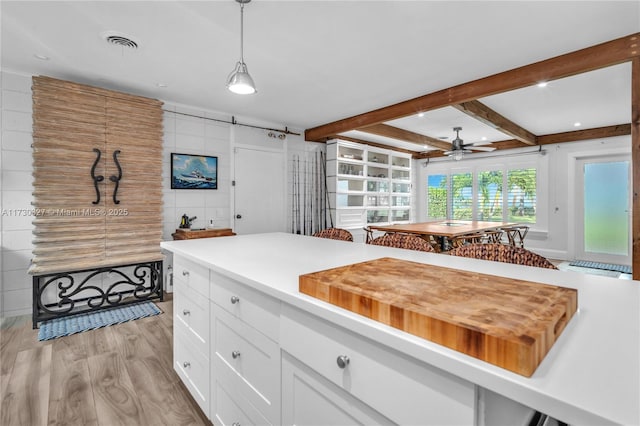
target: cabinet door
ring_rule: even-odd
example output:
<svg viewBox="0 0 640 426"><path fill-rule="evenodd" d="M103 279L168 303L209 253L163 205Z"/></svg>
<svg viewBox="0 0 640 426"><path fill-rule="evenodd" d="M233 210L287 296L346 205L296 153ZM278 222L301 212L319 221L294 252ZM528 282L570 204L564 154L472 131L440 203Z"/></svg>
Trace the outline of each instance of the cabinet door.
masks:
<svg viewBox="0 0 640 426"><path fill-rule="evenodd" d="M106 140L105 149L106 163L105 178L106 186L104 196L106 203L106 257L116 262L125 260L129 262L159 257L159 244L162 238L162 182L161 171L163 166L162 147L162 110L156 102L143 103L135 100L106 97Z"/></svg>
<svg viewBox="0 0 640 426"><path fill-rule="evenodd" d="M327 380L302 363L283 351L282 362L282 425L325 425L386 425L393 424L390 420L381 415L337 386Z"/></svg>
<svg viewBox="0 0 640 426"><path fill-rule="evenodd" d="M104 181L106 158L104 154L105 134L105 113L104 98L99 95L77 91L74 84L43 77L34 77L33 82L33 206L39 214L34 220L34 247L31 271L36 274L62 270L85 269L104 262L105 226L106 217L101 213L105 210Z"/></svg>

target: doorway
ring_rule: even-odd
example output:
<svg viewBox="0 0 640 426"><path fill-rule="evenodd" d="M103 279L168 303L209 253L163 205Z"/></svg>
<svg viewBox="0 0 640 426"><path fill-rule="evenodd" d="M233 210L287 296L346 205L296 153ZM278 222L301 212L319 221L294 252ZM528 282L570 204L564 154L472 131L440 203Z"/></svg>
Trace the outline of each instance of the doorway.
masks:
<svg viewBox="0 0 640 426"><path fill-rule="evenodd" d="M234 230L238 235L268 232L284 232L286 220L285 213L285 174L284 153L280 151L271 151L252 148L244 148L236 147L234 151L234 168L235 174L234 183Z"/></svg>
<svg viewBox="0 0 640 426"><path fill-rule="evenodd" d="M576 199L576 258L582 260L627 265L631 265L631 211L630 207L631 193L630 184L631 172L629 155L613 155L597 158L582 158L577 160L576 175L577 186Z"/></svg>

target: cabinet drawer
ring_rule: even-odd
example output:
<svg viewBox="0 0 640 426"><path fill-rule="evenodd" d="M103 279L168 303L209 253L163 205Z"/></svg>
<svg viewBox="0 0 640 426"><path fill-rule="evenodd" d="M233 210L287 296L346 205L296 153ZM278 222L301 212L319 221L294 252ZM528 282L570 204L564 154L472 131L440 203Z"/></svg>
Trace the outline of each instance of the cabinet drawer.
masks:
<svg viewBox="0 0 640 426"><path fill-rule="evenodd" d="M212 423L219 425L235 425L242 426L265 425L271 425L253 406L240 398L238 402L220 383L216 381L214 385L215 410L212 414Z"/></svg>
<svg viewBox="0 0 640 426"><path fill-rule="evenodd" d="M277 342L279 334L279 317L280 303L275 299L241 284L211 270L211 298L215 303L234 316L240 319L253 327L273 340Z"/></svg>
<svg viewBox="0 0 640 426"><path fill-rule="evenodd" d="M183 257L178 256L174 256L174 291L179 291L183 288L185 292L190 293L194 291L207 298L210 296L209 286L209 270L206 268L198 264Z"/></svg>
<svg viewBox="0 0 640 426"><path fill-rule="evenodd" d="M341 328L293 308L286 308L281 318L281 343L282 349L297 358L324 377L342 388L392 421L401 424L430 424L445 425L474 424L475 399L475 385L443 371L384 347ZM349 362L344 368L340 368L337 361L339 356L348 356Z"/></svg>
<svg viewBox="0 0 640 426"><path fill-rule="evenodd" d="M366 225L365 214L365 210L342 210L338 209L336 212L336 222L338 226L345 227L361 227Z"/></svg>
<svg viewBox="0 0 640 426"><path fill-rule="evenodd" d="M189 390L192 396L209 419L210 390L209 387L209 360L199 351L194 347L188 336L184 335L183 327L179 326L174 329L174 368L182 380Z"/></svg>
<svg viewBox="0 0 640 426"><path fill-rule="evenodd" d="M205 354L209 354L209 329L210 325L209 312L209 304L208 300L196 294L190 295L182 291L177 291L174 295L174 316L175 324L183 324L189 331L192 335L200 351Z"/></svg>
<svg viewBox="0 0 640 426"><path fill-rule="evenodd" d="M394 423L351 395L340 387L330 382L296 359L283 352L282 357L282 425L391 425Z"/></svg>
<svg viewBox="0 0 640 426"><path fill-rule="evenodd" d="M214 320L212 325L213 363L216 373L229 389L234 389L275 424L279 418L280 404L280 351L277 344L247 324L230 314L225 310L212 303L212 310L214 314Z"/></svg>

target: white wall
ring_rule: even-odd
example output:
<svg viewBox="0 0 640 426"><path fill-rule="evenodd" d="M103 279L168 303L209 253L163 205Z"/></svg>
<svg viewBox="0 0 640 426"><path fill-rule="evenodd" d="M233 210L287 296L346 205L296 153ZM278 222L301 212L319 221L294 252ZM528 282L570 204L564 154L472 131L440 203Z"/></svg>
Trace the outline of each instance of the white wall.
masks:
<svg viewBox="0 0 640 426"><path fill-rule="evenodd" d="M233 173L233 147L238 146L250 146L281 149L287 161L287 191L292 181L289 164L294 153L307 157L312 150L324 150L324 144L309 143L304 141L302 136L289 135L283 140L269 137L266 130L233 125L208 119L231 120L230 114L199 109L183 105L166 103L163 109L198 116L193 117L164 112L163 168L162 172L164 213L163 218L163 239L172 240L171 234L178 228L181 215L198 216L193 227L205 227L209 218L214 219L214 227L233 227L233 192L231 184ZM0 119L1 123L0 160L0 317L31 313L32 283L28 270L32 253L32 153L32 115L31 76L0 72ZM211 155L218 157L218 190L170 190L170 156L171 152ZM279 124L261 122L244 117L236 117L238 122L273 128L282 128ZM288 190L286 201L287 223L290 224L291 196ZM170 256L165 263L165 270L171 262Z"/></svg>
<svg viewBox="0 0 640 426"><path fill-rule="evenodd" d="M163 171L162 175L164 212L163 217L163 240L172 240L171 234L179 227L181 215L186 214L190 217L197 216L192 226L197 229L206 227L209 219L213 219L215 228L227 228L232 226L230 206L231 140L231 124L166 112L164 114ZM206 155L218 157L218 190L171 190L171 153ZM163 109L202 117L225 120L222 115L178 105L165 104Z"/></svg>
<svg viewBox="0 0 640 426"><path fill-rule="evenodd" d="M32 180L32 122L31 77L2 72L0 82L2 91L1 102L2 117L0 150L1 162L0 193L0 253L1 257L0 280L0 316L10 316L30 312L31 306L31 278L27 273L31 258L32 240L32 208L31 204Z"/></svg>

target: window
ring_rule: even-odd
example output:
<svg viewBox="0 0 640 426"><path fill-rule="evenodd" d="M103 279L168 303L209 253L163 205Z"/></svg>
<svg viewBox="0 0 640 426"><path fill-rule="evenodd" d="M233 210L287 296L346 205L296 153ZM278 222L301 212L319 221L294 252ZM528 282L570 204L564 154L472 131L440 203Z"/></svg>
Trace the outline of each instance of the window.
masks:
<svg viewBox="0 0 640 426"><path fill-rule="evenodd" d="M536 176L536 168L529 168L525 169L508 170L508 221L527 223L536 223L536 195L537 191Z"/></svg>
<svg viewBox="0 0 640 426"><path fill-rule="evenodd" d="M452 199L452 213L451 218L459 220L472 220L473 216L473 198L472 173L460 173L451 175L452 185L452 189L451 193Z"/></svg>
<svg viewBox="0 0 640 426"><path fill-rule="evenodd" d="M497 171L482 171L478 173L477 180L477 219L483 221L503 221L503 172L499 170Z"/></svg>
<svg viewBox="0 0 640 426"><path fill-rule="evenodd" d="M434 219L447 219L447 206L448 192L447 181L448 183L447 175L441 174L427 176L427 188L428 192L427 197L428 209L428 217Z"/></svg>
<svg viewBox="0 0 640 426"><path fill-rule="evenodd" d="M471 172L446 174L442 173L427 174L427 218L432 219L447 219L493 221L502 221L524 223L536 223L537 176L537 171L536 167L515 168L511 169L506 167L490 170L485 167L476 167L475 171Z"/></svg>

